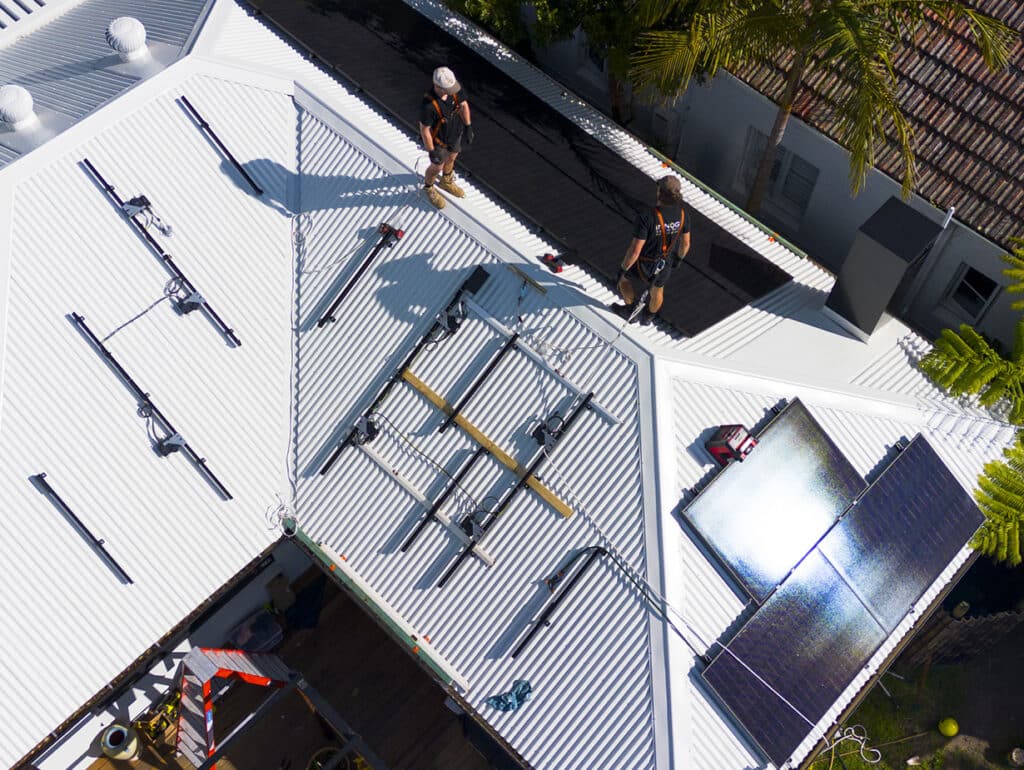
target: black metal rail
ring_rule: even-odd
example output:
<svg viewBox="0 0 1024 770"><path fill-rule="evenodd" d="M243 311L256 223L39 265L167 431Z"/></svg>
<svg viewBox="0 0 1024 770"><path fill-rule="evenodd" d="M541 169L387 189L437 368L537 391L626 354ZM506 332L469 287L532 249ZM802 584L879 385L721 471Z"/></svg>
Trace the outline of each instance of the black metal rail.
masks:
<svg viewBox="0 0 1024 770"><path fill-rule="evenodd" d="M39 491L48 497L51 501L73 525L81 535L112 571L116 573L123 583L130 584L134 582L128 574L106 549L104 540L98 539L78 517L70 507L46 480L47 475L44 471L30 477L30 480Z"/></svg>
<svg viewBox="0 0 1024 770"><path fill-rule="evenodd" d="M457 416L505 356L515 345L519 337L519 332L514 332L506 341L496 355L489 361L487 365L468 387L466 391L453 407L451 412L438 429L440 434L453 424Z"/></svg>
<svg viewBox="0 0 1024 770"><path fill-rule="evenodd" d="M553 594L556 585L564 578L566 574L579 559L586 555L584 562L570 577L562 589L553 599L549 600L536 620L532 621L530 629L522 640L512 652L510 657L514 659L521 653L537 633L543 628L550 626L551 622L550 617L594 561L607 553L603 547L597 546L590 546L579 551L575 554L552 576L546 579L545 582Z"/></svg>
<svg viewBox="0 0 1024 770"><path fill-rule="evenodd" d="M88 326L84 317L74 312L70 317L77 328L104 358L106 363L111 367L134 395L145 415L153 418L165 434L153 447L162 457L181 450L224 499L228 500L232 499L232 495L209 468L205 460L189 445L152 401L148 393L143 390L113 356L103 343Z"/></svg>
<svg viewBox="0 0 1024 770"><path fill-rule="evenodd" d="M182 95L179 99L197 121L201 129L205 132L248 183L257 195L261 196L264 191L256 182L219 138L210 125L186 97Z"/></svg>
<svg viewBox="0 0 1024 770"><path fill-rule="evenodd" d="M178 310L183 313L187 313L196 308L200 308L228 341L237 347L242 344L235 332L215 311L178 266L171 255L167 253L136 214L131 214L126 208L125 202L116 191L115 187L106 180L89 159L83 158L83 164L125 217L130 221L161 260L165 267L180 284L185 296L176 300Z"/></svg>
<svg viewBox="0 0 1024 770"><path fill-rule="evenodd" d="M404 235L404 231L396 228L383 221L378 227L381 238L368 255L354 272L330 306L317 322L317 327L321 328L328 323L334 323L336 319L334 314L352 289L361 277L369 268L384 248L392 248Z"/></svg>
<svg viewBox="0 0 1024 770"><path fill-rule="evenodd" d="M463 293L475 294L487 281L489 274L483 267L477 266L456 292L451 300L428 331L417 343L388 380L363 415L370 415L383 403L393 387L401 380L402 375L412 364L425 347L438 341L438 335L442 333L453 333L446 323L460 303ZM358 431L354 427L337 446L320 470L320 475L325 475L337 461L344 450L353 443Z"/></svg>
<svg viewBox="0 0 1024 770"><path fill-rule="evenodd" d="M433 503L422 520L417 525L400 548L401 552L406 552L430 522L435 519L437 513L448 498L454 491L475 464L488 451L483 447L478 447L466 463L451 478L449 483Z"/></svg>
<svg viewBox="0 0 1024 770"><path fill-rule="evenodd" d="M524 488L537 469L544 461L547 453L562 439L577 419L589 405L595 393L591 392L574 404L566 418L558 417L560 421L556 428L547 430L553 442L548 446L543 441L524 472L515 484L507 490L493 510L489 512L479 524L480 534L471 536L470 542L459 552L452 563L435 586L442 589L479 542L482 537L509 505L516 494ZM551 422L551 417L545 423Z"/></svg>

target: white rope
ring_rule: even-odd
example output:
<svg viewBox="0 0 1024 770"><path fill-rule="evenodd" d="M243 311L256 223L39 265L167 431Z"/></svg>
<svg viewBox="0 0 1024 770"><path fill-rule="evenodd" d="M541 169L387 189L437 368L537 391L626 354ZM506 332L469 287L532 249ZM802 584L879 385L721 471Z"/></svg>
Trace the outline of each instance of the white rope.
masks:
<svg viewBox="0 0 1024 770"><path fill-rule="evenodd" d="M675 607L650 584L643 575L636 571L621 554L586 509L581 500L568 483L565 475L553 462L549 453L544 451L550 466L558 476L562 485L576 504L578 512L597 533L605 549L627 576L643 593L656 598L663 608L660 613L666 622L694 654L703 659L705 653L697 649L668 616L670 610L681 623L706 649L710 646ZM791 702L741 659L726 645L721 645L723 652L728 654L810 726L814 727L815 723L806 716Z"/></svg>
<svg viewBox="0 0 1024 770"><path fill-rule="evenodd" d="M857 724L846 728L839 732L835 740L827 745L821 752L823 754L830 751L834 751L838 745L845 741L852 741L858 744L858 750L861 758L865 763L873 765L879 763L882 758L881 752L875 748L868 748L866 744L868 739L865 726Z"/></svg>

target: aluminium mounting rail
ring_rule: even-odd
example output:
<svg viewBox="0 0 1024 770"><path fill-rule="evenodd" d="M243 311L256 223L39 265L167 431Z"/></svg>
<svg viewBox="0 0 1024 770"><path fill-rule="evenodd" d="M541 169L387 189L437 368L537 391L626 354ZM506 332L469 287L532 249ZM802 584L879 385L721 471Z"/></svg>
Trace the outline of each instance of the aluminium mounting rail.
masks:
<svg viewBox="0 0 1024 770"><path fill-rule="evenodd" d="M480 374L473 380L460 398L451 408L451 412L440 426L438 432L443 433L456 419L462 410L505 356L516 344L519 337L517 331L506 340L496 355L492 357Z"/></svg>
<svg viewBox="0 0 1024 770"><path fill-rule="evenodd" d="M165 251L146 226L139 218L138 213L134 213L116 191L115 187L106 180L88 158L83 158L82 163L121 212L135 227L138 232L161 260L165 267L180 284L185 296L175 301L179 312L186 314L197 308L201 309L229 342L236 346L242 344L235 332L215 311L178 266L170 254Z"/></svg>
<svg viewBox="0 0 1024 770"><path fill-rule="evenodd" d="M50 499L52 503L56 506L73 525L79 533L107 565L120 579L123 583L130 584L135 583L128 574L106 549L104 540L96 538L93 534L49 483L45 472L41 472L30 477L30 480L39 491Z"/></svg>
<svg viewBox="0 0 1024 770"><path fill-rule="evenodd" d="M225 500L232 500L232 495L209 468L205 460L189 445L152 401L148 393L144 391L118 362L104 344L88 326L83 316L73 312L70 319L83 335L103 357L107 365L111 367L136 398L145 416L152 416L166 435L154 445L155 451L162 457L181 450L207 480Z"/></svg>
<svg viewBox="0 0 1024 770"><path fill-rule="evenodd" d="M436 342L439 334L451 335L462 322L458 311L470 294L478 292L489 278L488 270L478 265L457 290L451 300L437 316L431 327L417 343L389 378L368 408L360 414L365 417L371 415L383 402L424 348ZM359 432L357 427L353 427L336 447L320 470L320 475L325 475L338 460L345 448L355 443Z"/></svg>
<svg viewBox="0 0 1024 770"><path fill-rule="evenodd" d="M516 343L517 349L543 368L558 382L572 392L582 395L584 391L576 385L558 371L539 353L519 338ZM467 297L464 302L466 308L490 326L501 335L507 338L517 334L489 313L477 302L471 298ZM622 424L623 420L611 412L595 399L589 404L592 410L614 424Z"/></svg>
<svg viewBox="0 0 1024 770"><path fill-rule="evenodd" d="M448 581L494 523L503 513L517 493L528 484L528 479L535 478L534 474L550 452L566 434L584 410L589 408L593 396L592 392L573 402L567 415L563 419L557 412L545 421L534 435L540 434L539 447L533 458L515 484L500 499L493 510L489 512L479 524L479 534L474 533L469 544L461 550L435 586L442 589ZM557 424L552 428L547 426L557 418Z"/></svg>
<svg viewBox="0 0 1024 770"><path fill-rule="evenodd" d="M576 583L587 570L589 566L601 556L607 553L603 547L597 546L590 546L579 551L575 554L553 575L544 581L552 593L559 582L564 579L567 572L572 568L573 564L586 554L584 562L572 575L559 593L547 603L540 615L530 624L530 628L526 635L511 653L511 658L515 659L541 629L550 626L550 617Z"/></svg>
<svg viewBox="0 0 1024 770"><path fill-rule="evenodd" d="M236 158L227 148L213 130L211 126L186 97L183 95L179 98L182 103L196 120L200 128L204 131L249 184L258 197L264 192Z"/></svg>
<svg viewBox="0 0 1024 770"><path fill-rule="evenodd" d="M401 552L406 552L431 521L439 518L439 511L445 502L480 458L487 453L485 447L479 446L469 458L450 479L448 484L428 508L425 516L416 526L400 547Z"/></svg>
<svg viewBox="0 0 1024 770"><path fill-rule="evenodd" d="M335 313L360 278L369 268L384 248L393 248L397 242L404 236L404 230L396 228L386 222L382 222L378 227L377 231L381 236L379 241L353 273L330 306L317 322L317 328L336 321Z"/></svg>
<svg viewBox="0 0 1024 770"><path fill-rule="evenodd" d="M455 415L455 422L464 432L496 460L514 473L517 479L522 479L524 484L534 490L542 499L563 516L567 518L573 515L573 509L514 458L506 452L495 442L487 436L475 425L462 415ZM408 369L401 377L442 413L447 414L452 413L452 407L440 396Z"/></svg>

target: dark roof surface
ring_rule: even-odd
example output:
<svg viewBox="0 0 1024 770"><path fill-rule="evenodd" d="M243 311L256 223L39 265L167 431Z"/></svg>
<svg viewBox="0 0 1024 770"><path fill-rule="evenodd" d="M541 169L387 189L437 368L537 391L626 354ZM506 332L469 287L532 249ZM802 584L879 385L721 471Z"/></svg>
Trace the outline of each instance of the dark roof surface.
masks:
<svg viewBox="0 0 1024 770"><path fill-rule="evenodd" d="M423 93L429 88L431 71L442 63L452 68L463 85L472 110L477 140L459 158L460 173L473 176L542 227L545 237L560 242L571 260L586 263L607 279L613 279L628 244L636 208L652 206L656 187L650 178L581 129L508 76L400 0L315 0L311 4L288 0L253 0L252 5L360 88L363 92L413 131ZM751 250L728 232L688 207L692 231L692 248L684 264L672 274L660 316L684 334L694 335L789 280L789 275Z"/></svg>
<svg viewBox="0 0 1024 770"><path fill-rule="evenodd" d="M1018 35L1007 71L990 74L965 27L950 35L942 34L933 23L922 32L919 44L895 56L900 102L916 137L917 192L940 209L956 206L956 218L1007 248L1010 237L1024 235L1024 43ZM839 142L834 114L834 97L843 90L832 71L822 67L809 77L795 104L794 115ZM737 68L732 73L777 102L784 89L784 68L788 57L770 66ZM1024 3L1019 0L978 0L969 4L1020 31L1024 25ZM898 180L901 176L900 155L893 145L878 151L875 166Z"/></svg>

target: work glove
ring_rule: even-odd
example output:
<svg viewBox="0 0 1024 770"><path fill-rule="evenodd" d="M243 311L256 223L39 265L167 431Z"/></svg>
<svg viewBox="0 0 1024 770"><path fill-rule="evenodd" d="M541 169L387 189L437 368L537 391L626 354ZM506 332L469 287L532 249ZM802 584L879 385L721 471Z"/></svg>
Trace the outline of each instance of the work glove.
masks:
<svg viewBox="0 0 1024 770"><path fill-rule="evenodd" d="M474 141L475 137L475 132L473 128L472 124L467 124L465 127L463 136L464 140L467 145L471 145Z"/></svg>
<svg viewBox="0 0 1024 770"><path fill-rule="evenodd" d="M437 165L441 165L443 161L441 150L436 147L428 152L428 156L431 163Z"/></svg>
<svg viewBox="0 0 1024 770"><path fill-rule="evenodd" d="M620 267L615 280L615 284L618 285L627 274L627 269Z"/></svg>
<svg viewBox="0 0 1024 770"><path fill-rule="evenodd" d="M674 270L679 267L682 261L682 256L678 255L674 255L671 259L671 268Z"/></svg>

